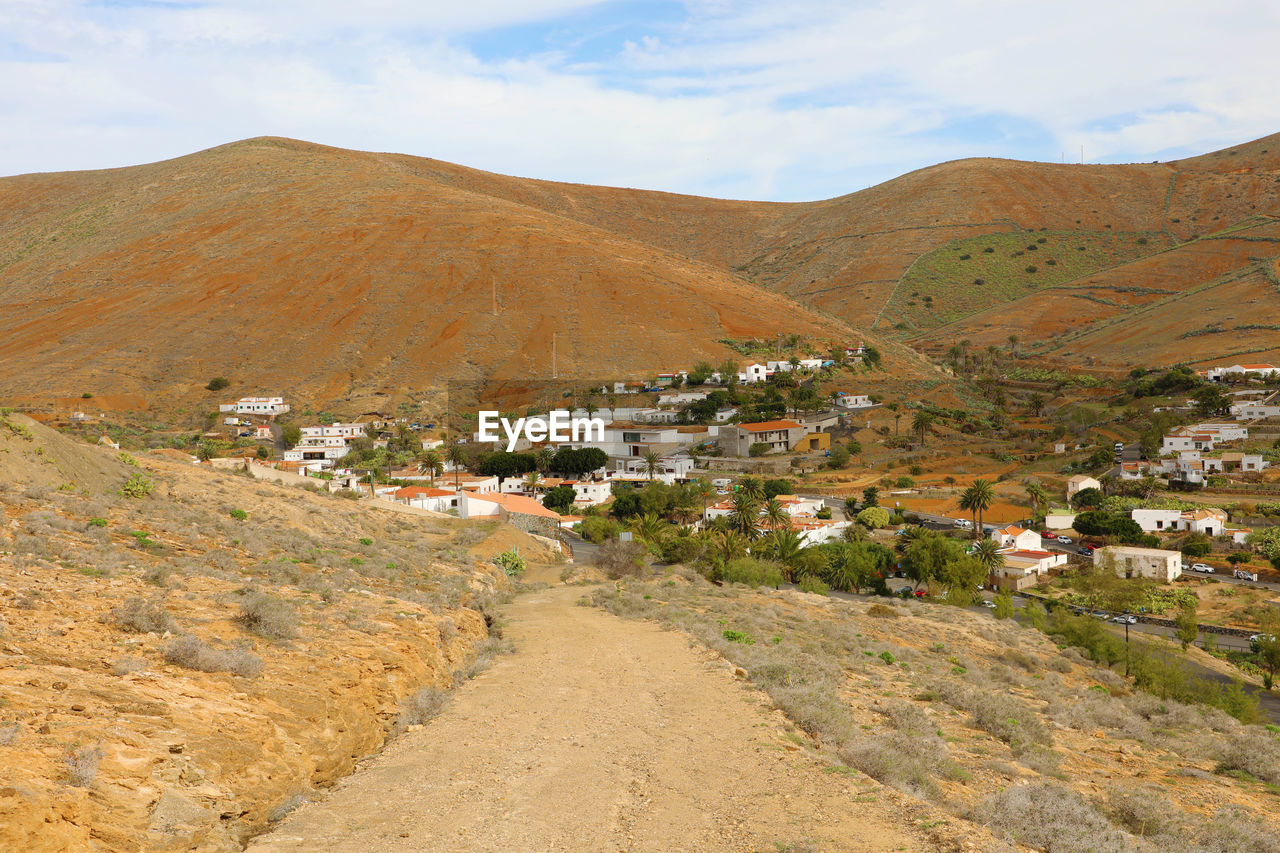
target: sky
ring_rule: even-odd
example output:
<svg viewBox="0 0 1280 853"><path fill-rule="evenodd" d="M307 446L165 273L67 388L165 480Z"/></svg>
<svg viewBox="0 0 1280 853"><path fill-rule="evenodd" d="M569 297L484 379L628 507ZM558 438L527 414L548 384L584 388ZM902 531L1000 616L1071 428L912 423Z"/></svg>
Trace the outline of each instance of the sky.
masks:
<svg viewBox="0 0 1280 853"><path fill-rule="evenodd" d="M1093 163L1137 162L1193 155L1280 131L1280 4L1274 0L1037 0L892 0L888 2L801 0L447 0L0 0L0 175L113 167L167 159L251 136L287 136L335 146L427 156L504 174L734 198L797 201L839 196L940 161L976 156Z"/></svg>

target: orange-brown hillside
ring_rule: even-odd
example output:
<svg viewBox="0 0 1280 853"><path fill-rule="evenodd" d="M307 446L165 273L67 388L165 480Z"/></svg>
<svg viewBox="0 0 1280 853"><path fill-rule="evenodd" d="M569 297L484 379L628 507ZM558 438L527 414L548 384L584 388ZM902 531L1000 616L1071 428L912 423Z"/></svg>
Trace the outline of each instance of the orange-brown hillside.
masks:
<svg viewBox="0 0 1280 853"><path fill-rule="evenodd" d="M553 346L559 376L636 375L727 354L717 340L799 334L818 344L872 333L892 371L910 377L926 375L922 360L875 335L899 336L920 349L944 348L956 339L1003 341L1015 333L1030 349L1122 365L1139 356L1153 363L1219 358L1227 336L1234 351L1262 352L1275 316L1280 135L1199 157L1162 164L1083 166L977 159L934 165L852 195L802 204L756 203L512 178L422 158L348 151L284 139L253 139L145 167L0 179L0 400L71 402L87 391L104 407L199 399L208 377L229 374L243 391L278 389L314 404L420 389L450 378L539 379L550 374ZM1196 334L1209 316L1218 331Z"/></svg>
<svg viewBox="0 0 1280 853"><path fill-rule="evenodd" d="M538 379L551 376L553 347L560 377L639 374L729 353L717 340L797 334L822 345L857 335L841 323L739 279L729 271L551 212L442 183L405 167L405 159L272 139L256 139L157 164L102 172L23 176L0 181L0 272L4 296L0 311L0 398L73 398L90 391L102 405L138 405L193 396L212 375L231 375L240 389L285 389L296 398L324 403L368 392L398 393L455 378Z"/></svg>

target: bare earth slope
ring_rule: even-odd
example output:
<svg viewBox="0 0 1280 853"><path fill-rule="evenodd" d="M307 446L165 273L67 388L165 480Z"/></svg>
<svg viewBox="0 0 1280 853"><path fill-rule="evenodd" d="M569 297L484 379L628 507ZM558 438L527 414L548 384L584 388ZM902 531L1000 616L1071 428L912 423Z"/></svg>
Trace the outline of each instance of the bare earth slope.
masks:
<svg viewBox="0 0 1280 853"><path fill-rule="evenodd" d="M442 716L396 743L369 768L345 781L329 799L306 806L248 849L257 853L289 851L412 851L431 849L508 851L775 850L810 842L829 850L911 850L925 847L891 820L897 796L869 780L822 772L821 765L785 738L785 721L764 696L735 677L718 656L690 646L684 636L575 605L582 589L562 587L525 595L507 609L517 652L462 689ZM877 790L851 807L852 795Z"/></svg>
<svg viewBox="0 0 1280 853"><path fill-rule="evenodd" d="M895 372L920 376L920 363L874 334L952 324L955 339L997 332L1030 342L1083 324L1062 321L1061 291L1102 276L1123 284L1092 300L1122 312L1199 286L1221 275L1236 275L1245 303L1276 290L1264 263L1280 255L1276 239L1263 232L1280 212L1280 137L1271 136L1226 150L1171 163L1087 166L976 159L934 165L853 194L800 205L735 201L506 177L428 159L342 150L281 138L250 139L162 163L98 172L31 175L0 179L0 398L19 404L72 401L88 391L105 407L143 407L158 399L195 399L210 376L230 373L245 390L289 389L297 401L325 404L358 394L397 394L447 378L535 379L546 376L554 352L560 377L649 373L727 354L717 340L799 334L821 344L863 335L868 327ZM912 265L943 247L990 236L997 244L1046 229L1066 246L1074 233L1090 246L1120 240L1121 248L1037 274L1019 259L974 300L975 275L930 280L932 310L913 298ZM1222 348L1212 336L1150 351L1160 361L1195 360ZM1133 352L1107 332L1087 349L1102 362L1124 363ZM1196 240L1243 226L1263 229L1214 241ZM999 319L958 317L958 309L1001 312ZM1073 297L1064 309L1092 322ZM917 345L930 347L944 337L928 333Z"/></svg>
<svg viewBox="0 0 1280 853"><path fill-rule="evenodd" d="M854 334L847 328L719 269L581 222L415 176L389 157L260 138L149 166L90 173L24 176L0 181L0 321L7 331L0 345L0 397L78 397L81 392L155 398L189 396L213 375L234 375L241 387L288 387L296 398L331 402L356 390L390 392L426 386L439 378L542 378L549 373L554 345L559 376L652 372L726 354L716 339L793 334L840 342Z"/></svg>

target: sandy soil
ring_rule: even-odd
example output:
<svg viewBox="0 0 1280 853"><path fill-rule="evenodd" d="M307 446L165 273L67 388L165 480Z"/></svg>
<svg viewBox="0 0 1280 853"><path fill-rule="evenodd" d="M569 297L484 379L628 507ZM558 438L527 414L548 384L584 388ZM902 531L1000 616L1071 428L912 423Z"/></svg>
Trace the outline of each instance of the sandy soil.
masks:
<svg viewBox="0 0 1280 853"><path fill-rule="evenodd" d="M864 777L826 773L818 759L796 743L784 717L717 656L651 624L621 620L594 608L575 606L583 587L561 587L526 595L506 610L517 652L463 688L439 717L398 741L365 770L344 781L326 800L307 805L248 848L255 853L291 851L500 850L775 850L808 843L830 850L916 850L924 846L893 822L895 813L906 815L897 794Z"/></svg>

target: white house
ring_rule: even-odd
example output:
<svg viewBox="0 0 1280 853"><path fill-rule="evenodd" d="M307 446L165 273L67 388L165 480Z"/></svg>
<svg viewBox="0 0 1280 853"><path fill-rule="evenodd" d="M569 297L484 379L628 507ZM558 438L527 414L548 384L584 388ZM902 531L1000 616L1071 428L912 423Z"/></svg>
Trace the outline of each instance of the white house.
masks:
<svg viewBox="0 0 1280 853"><path fill-rule="evenodd" d="M218 409L222 412L234 412L238 414L246 414L266 416L273 416L289 412L291 407L283 401L283 397L243 397L235 402L228 404L221 404Z"/></svg>
<svg viewBox="0 0 1280 853"><path fill-rule="evenodd" d="M273 433L271 427L268 425L263 424L255 427L254 432L254 439L266 439L268 440L273 438Z"/></svg>
<svg viewBox="0 0 1280 853"><path fill-rule="evenodd" d="M1231 415L1238 420L1246 420L1272 418L1280 417L1280 405L1268 404L1258 401L1248 401L1231 404L1230 409Z"/></svg>
<svg viewBox="0 0 1280 853"><path fill-rule="evenodd" d="M689 391L684 391L663 393L658 396L657 402L660 407L667 406L679 407L703 400L708 396L710 392L706 390Z"/></svg>
<svg viewBox="0 0 1280 853"><path fill-rule="evenodd" d="M1034 551L1039 550L1041 543L1041 538L1038 532L1020 527L1016 525L1009 526L993 529L990 534L990 538L1004 547L1027 551Z"/></svg>
<svg viewBox="0 0 1280 853"><path fill-rule="evenodd" d="M425 487L412 486L397 489L390 494L390 500L412 507L443 513L458 509L460 500L459 493L449 490Z"/></svg>
<svg viewBox="0 0 1280 853"><path fill-rule="evenodd" d="M852 409L866 408L874 405L870 399L869 395L855 395L842 392L836 392L837 396L835 401L835 405L841 408Z"/></svg>
<svg viewBox="0 0 1280 853"><path fill-rule="evenodd" d="M766 380L770 372L765 364L754 363L746 366L745 370L739 374L740 380L745 383L751 383L762 382Z"/></svg>
<svg viewBox="0 0 1280 853"><path fill-rule="evenodd" d="M1094 566L1109 567L1119 576L1128 578L1144 577L1167 583L1177 579L1182 574L1182 554L1177 551L1126 546L1107 546L1094 551Z"/></svg>
<svg viewBox="0 0 1280 853"><path fill-rule="evenodd" d="M1102 485L1099 480L1087 475L1076 475L1068 479L1066 487L1066 496L1069 501L1078 492L1091 488L1101 490Z"/></svg>
<svg viewBox="0 0 1280 853"><path fill-rule="evenodd" d="M1280 377L1280 368L1266 363L1253 363L1249 364L1237 364L1225 367L1211 368L1205 374L1210 381L1222 381L1225 377L1230 375L1241 376L1250 375L1260 378L1273 378Z"/></svg>
<svg viewBox="0 0 1280 853"><path fill-rule="evenodd" d="M1248 428L1234 424L1214 424L1204 423L1174 429L1164 437L1162 444L1162 454L1191 450L1212 451L1218 443L1248 439Z"/></svg>
<svg viewBox="0 0 1280 853"><path fill-rule="evenodd" d="M1046 514L1045 521L1045 525L1048 530L1064 530L1071 529L1076 517L1076 513L1058 510L1051 510Z"/></svg>
<svg viewBox="0 0 1280 853"><path fill-rule="evenodd" d="M1146 509L1134 508L1130 514L1132 519L1147 533L1153 533L1179 530L1179 523L1182 517L1182 512L1177 509Z"/></svg>

